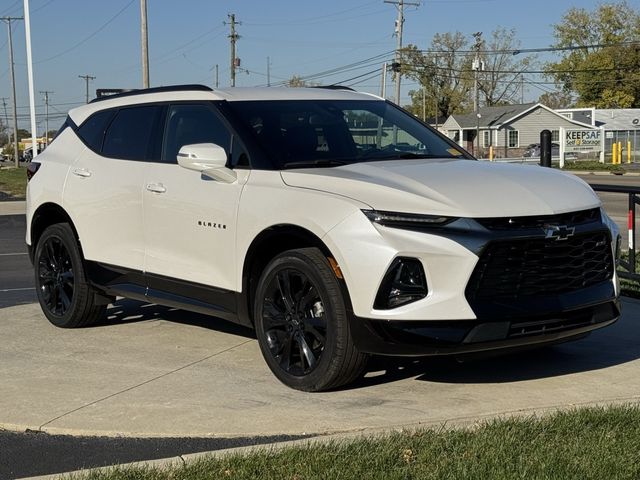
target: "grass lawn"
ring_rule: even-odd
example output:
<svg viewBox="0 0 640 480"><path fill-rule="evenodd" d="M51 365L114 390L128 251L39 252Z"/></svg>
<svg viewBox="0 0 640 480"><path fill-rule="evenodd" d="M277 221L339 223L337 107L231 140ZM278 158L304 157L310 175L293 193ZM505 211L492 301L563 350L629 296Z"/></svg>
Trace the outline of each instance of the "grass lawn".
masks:
<svg viewBox="0 0 640 480"><path fill-rule="evenodd" d="M367 439L319 444L273 451L262 450L248 455L231 455L218 458L208 457L167 468L117 468L71 477L75 479L154 479L190 480L195 479L396 479L400 480L417 479L640 479L640 406L620 406L606 408L586 408L553 414L540 419L528 418L489 421L473 429L447 430L423 430Z"/></svg>
<svg viewBox="0 0 640 480"><path fill-rule="evenodd" d="M638 282L625 279L621 279L620 282L621 290L622 294L637 298L640 298L640 283ZM636 266L636 272L640 274L640 252L636 252L636 256L635 260ZM622 254L622 260L628 261L628 252Z"/></svg>
<svg viewBox="0 0 640 480"><path fill-rule="evenodd" d="M24 200L27 180L26 175L26 167L21 167L17 168L13 167L4 167L0 169L0 201L5 200Z"/></svg>

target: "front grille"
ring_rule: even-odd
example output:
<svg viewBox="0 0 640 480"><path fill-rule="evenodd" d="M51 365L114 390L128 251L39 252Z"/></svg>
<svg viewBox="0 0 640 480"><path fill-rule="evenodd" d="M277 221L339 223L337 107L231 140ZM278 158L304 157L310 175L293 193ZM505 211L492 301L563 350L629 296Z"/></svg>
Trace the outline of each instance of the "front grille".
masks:
<svg viewBox="0 0 640 480"><path fill-rule="evenodd" d="M466 296L469 301L488 299L514 299L570 292L591 286L612 278L613 272L613 260L608 231L597 231L573 236L565 240L558 240L551 238L504 240L495 241L489 244L482 253L466 289Z"/></svg>
<svg viewBox="0 0 640 480"><path fill-rule="evenodd" d="M487 218L476 218L475 220L489 230L519 230L541 228L548 224L565 225L577 226L582 225L596 221L600 221L600 210L597 208L554 215L534 216L509 217Z"/></svg>

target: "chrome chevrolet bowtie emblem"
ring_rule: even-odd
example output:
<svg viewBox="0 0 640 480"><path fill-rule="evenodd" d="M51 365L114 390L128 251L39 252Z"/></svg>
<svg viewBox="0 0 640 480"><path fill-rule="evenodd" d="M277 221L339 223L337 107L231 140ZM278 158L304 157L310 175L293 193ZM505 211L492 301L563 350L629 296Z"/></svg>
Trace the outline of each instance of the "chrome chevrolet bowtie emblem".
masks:
<svg viewBox="0 0 640 480"><path fill-rule="evenodd" d="M545 238L550 239L554 239L557 241L561 241L566 240L570 237L574 235L575 227L569 227L565 225L544 225L545 234Z"/></svg>

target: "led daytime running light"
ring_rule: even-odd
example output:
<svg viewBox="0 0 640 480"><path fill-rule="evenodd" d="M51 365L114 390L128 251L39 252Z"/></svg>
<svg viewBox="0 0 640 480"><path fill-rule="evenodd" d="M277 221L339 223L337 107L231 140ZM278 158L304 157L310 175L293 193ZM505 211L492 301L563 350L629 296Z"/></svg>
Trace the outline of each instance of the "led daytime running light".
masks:
<svg viewBox="0 0 640 480"><path fill-rule="evenodd" d="M440 226L454 220L450 217L402 213L371 210L362 210L369 220L380 225L393 226L430 226Z"/></svg>

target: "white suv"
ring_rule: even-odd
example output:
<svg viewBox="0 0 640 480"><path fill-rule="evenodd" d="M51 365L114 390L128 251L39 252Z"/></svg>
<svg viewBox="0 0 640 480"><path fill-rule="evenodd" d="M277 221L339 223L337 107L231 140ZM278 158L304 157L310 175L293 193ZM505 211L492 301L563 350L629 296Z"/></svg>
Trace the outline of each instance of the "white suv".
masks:
<svg viewBox="0 0 640 480"><path fill-rule="evenodd" d="M202 86L177 86L136 91L100 99L71 111L56 139L29 169L27 234L40 303L47 318L59 327L83 327L98 321L108 304L120 296L196 311L254 327L265 361L277 377L291 388L312 391L334 388L354 380L363 372L368 354L403 355L464 354L559 342L580 337L615 321L620 315L615 267L618 233L590 186L573 176L545 168L477 162L457 145L396 106L376 96L335 88L287 88L211 90Z"/></svg>

